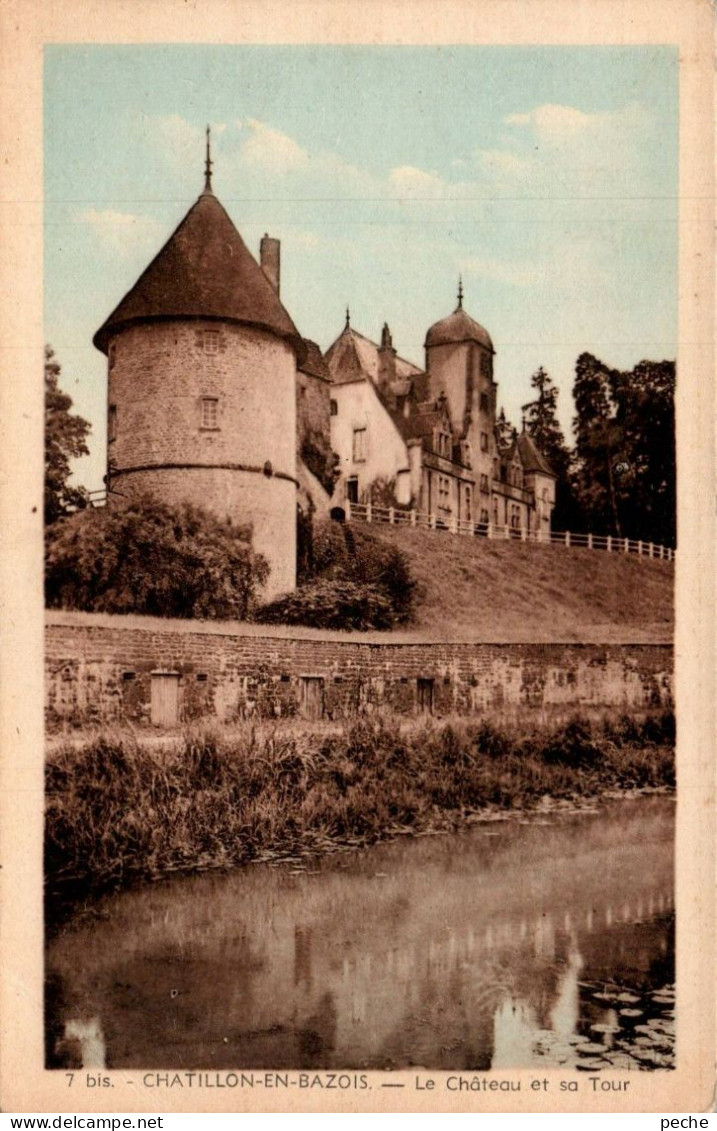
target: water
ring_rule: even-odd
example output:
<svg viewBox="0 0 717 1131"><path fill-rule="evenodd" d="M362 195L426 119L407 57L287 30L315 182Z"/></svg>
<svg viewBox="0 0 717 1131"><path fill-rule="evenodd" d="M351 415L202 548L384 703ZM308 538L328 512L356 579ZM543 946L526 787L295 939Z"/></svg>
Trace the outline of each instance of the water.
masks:
<svg viewBox="0 0 717 1131"><path fill-rule="evenodd" d="M425 836L274 868L264 864L229 874L183 878L110 897L66 925L48 947L48 1063L143 1068L394 1068L412 1066L460 1070L565 1065L597 1069L671 1067L674 1041L673 858L674 808L671 798L658 796L614 803L591 814L566 812L484 823L450 836Z"/></svg>

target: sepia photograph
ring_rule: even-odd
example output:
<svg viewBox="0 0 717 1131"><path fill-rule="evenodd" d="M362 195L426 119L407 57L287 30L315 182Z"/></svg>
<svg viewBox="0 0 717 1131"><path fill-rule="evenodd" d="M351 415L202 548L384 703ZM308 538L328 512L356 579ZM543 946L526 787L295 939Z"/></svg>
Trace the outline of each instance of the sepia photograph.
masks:
<svg viewBox="0 0 717 1131"><path fill-rule="evenodd" d="M694 343L683 346L681 56L678 42L559 42L247 41L184 42L170 36L143 42L49 40L42 45L42 485L42 658L36 710L42 713L42 881L38 1005L43 1075L72 1108L108 1105L116 1081L143 1106L234 1111L330 1102L360 1111L434 1090L457 1110L530 1110L538 1078L545 1110L630 1105L649 1079L667 1090L689 1041L679 1003L688 951L678 815L698 802L698 778L684 770L685 718L675 644L676 575L690 553L679 424L683 380L694 382Z"/></svg>

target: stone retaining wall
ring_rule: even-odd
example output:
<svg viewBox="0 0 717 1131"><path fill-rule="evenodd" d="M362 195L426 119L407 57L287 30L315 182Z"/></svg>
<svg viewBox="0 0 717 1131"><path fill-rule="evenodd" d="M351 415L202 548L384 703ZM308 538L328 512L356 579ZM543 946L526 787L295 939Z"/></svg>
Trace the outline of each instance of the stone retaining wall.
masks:
<svg viewBox="0 0 717 1131"><path fill-rule="evenodd" d="M420 643L364 642L361 637L257 635L257 631L200 624L180 625L133 617L131 627L120 618L60 614L54 624L50 613L46 633L46 704L48 724L81 724L118 720L167 726L203 716L227 721L249 717L273 718L299 716L338 719L383 708L397 713L472 714L493 718L530 714L547 721L574 713L636 713L672 705L672 648L668 645L533 643Z"/></svg>

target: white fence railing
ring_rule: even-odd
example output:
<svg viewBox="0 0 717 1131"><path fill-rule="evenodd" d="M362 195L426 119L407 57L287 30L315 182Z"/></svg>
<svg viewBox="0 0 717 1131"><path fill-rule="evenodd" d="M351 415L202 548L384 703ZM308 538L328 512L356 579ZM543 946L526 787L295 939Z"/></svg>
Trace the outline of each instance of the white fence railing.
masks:
<svg viewBox="0 0 717 1131"><path fill-rule="evenodd" d="M672 548L650 542L619 537L580 533L530 530L492 523L478 523L453 517L443 517L397 507L381 507L370 504L360 504L345 502L346 521L352 521L409 526L421 529L438 530L458 535L480 537L496 540L508 540L578 547L608 552L630 554L671 561L675 559L675 552ZM88 492L92 506L101 507L106 506L106 490Z"/></svg>
<svg viewBox="0 0 717 1131"><path fill-rule="evenodd" d="M651 558L674 561L675 549L650 542L619 537L582 533L560 532L549 530L534 530L491 523L479 523L454 517L443 517L397 507L381 507L370 504L347 503L345 505L346 520L416 527L420 529L439 530L458 535L480 537L496 540L517 541L580 547L612 553L632 554Z"/></svg>

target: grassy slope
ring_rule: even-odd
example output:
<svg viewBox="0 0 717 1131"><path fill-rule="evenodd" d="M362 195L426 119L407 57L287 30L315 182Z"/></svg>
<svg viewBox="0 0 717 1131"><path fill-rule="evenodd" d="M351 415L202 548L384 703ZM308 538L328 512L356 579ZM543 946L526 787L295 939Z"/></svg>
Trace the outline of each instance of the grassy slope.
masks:
<svg viewBox="0 0 717 1131"><path fill-rule="evenodd" d="M514 641L659 642L671 640L673 625L673 565L664 561L564 547L492 541L388 526L370 526L373 534L395 545L408 555L413 573L420 585L415 631L429 638Z"/></svg>

